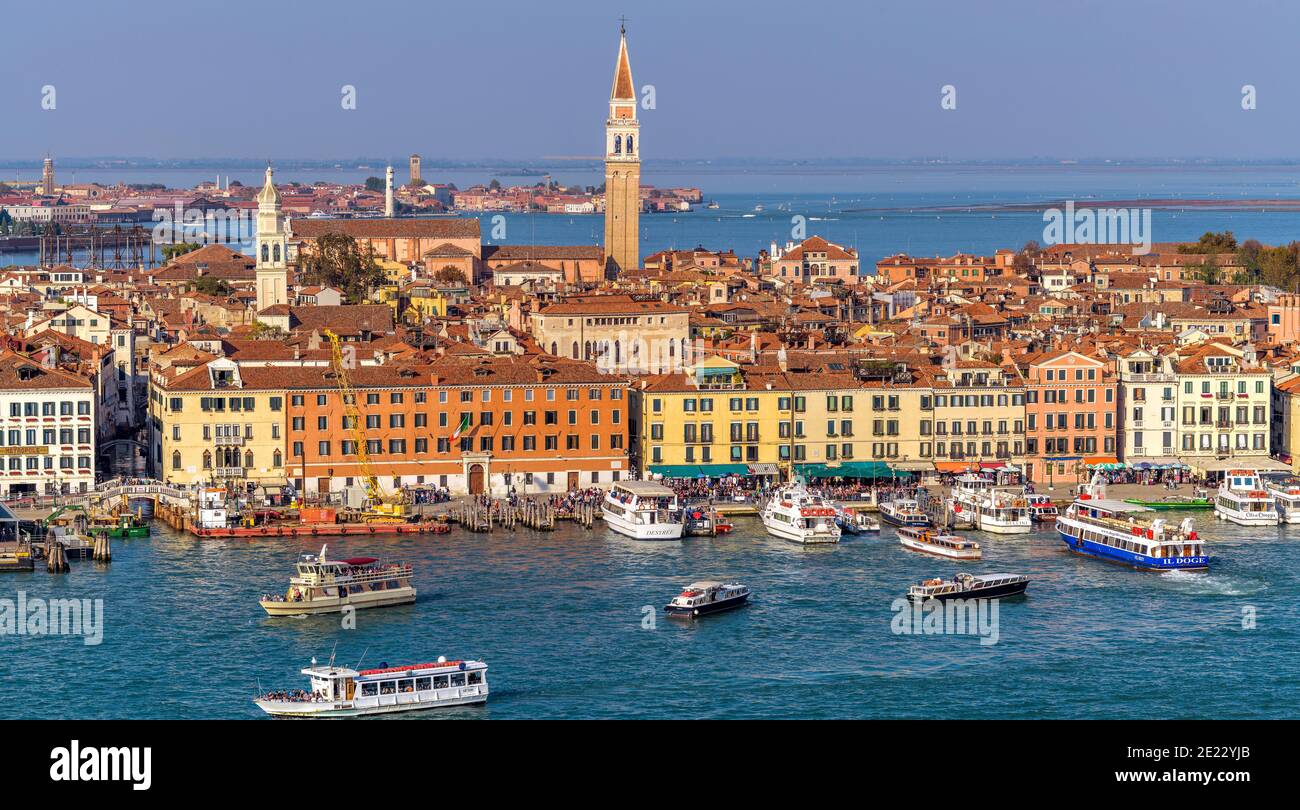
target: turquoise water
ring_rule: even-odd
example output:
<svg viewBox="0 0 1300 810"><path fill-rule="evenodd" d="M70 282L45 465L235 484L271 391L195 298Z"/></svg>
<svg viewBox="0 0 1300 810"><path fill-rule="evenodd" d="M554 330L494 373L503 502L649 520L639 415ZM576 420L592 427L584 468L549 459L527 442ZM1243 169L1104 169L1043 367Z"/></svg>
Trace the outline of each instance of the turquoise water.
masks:
<svg viewBox="0 0 1300 810"><path fill-rule="evenodd" d="M337 542L330 556L370 555L413 562L420 596L414 605L358 612L356 629L343 630L338 617L269 619L255 603L260 594L281 588L298 553L320 549L307 541L202 541L157 526L152 539L116 541L112 565L74 562L70 575L0 574L0 596L103 598L106 624L103 644L87 647L76 637L0 637L1 716L97 718L254 718L260 715L249 700L256 688L305 686L298 669L337 646L339 661L374 666L449 657L480 657L488 662L492 696L487 707L450 710L423 716L488 718L671 717L1295 717L1300 695L1293 669L1300 651L1296 554L1300 528L1251 530L1219 524L1202 512L1196 519L1214 557L1209 574L1147 574L1068 554L1050 532L1012 538L975 534L986 550L983 562L957 564L904 551L888 528L881 536L850 537L833 547L807 549L767 536L754 518L741 518L731 537L667 543L635 542L597 527L590 533L567 525L554 533L508 532ZM914 580L959 572L1023 572L1033 579L1026 597L1001 603L997 644L981 645L975 635L894 635L892 604ZM694 622L663 619L660 608L688 581L732 577L754 589L751 605ZM1243 611L1254 609L1255 629L1243 629ZM642 607L649 606L654 628L644 628Z"/></svg>

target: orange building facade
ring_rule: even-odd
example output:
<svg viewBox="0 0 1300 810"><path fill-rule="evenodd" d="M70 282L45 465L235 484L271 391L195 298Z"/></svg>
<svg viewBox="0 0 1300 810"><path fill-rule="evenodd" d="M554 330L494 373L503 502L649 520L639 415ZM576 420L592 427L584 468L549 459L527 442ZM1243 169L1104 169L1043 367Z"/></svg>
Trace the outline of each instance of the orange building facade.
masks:
<svg viewBox="0 0 1300 810"><path fill-rule="evenodd" d="M289 480L306 493L336 492L361 483L365 473L358 457L358 441L365 441L371 471L389 492L400 486L442 486L457 494L544 494L611 484L628 476L627 382L599 374L591 363L498 357L442 361L432 367L363 366L348 373L361 417L360 438L347 421L342 395L328 368L293 369L295 379L287 392L287 466Z"/></svg>
<svg viewBox="0 0 1300 810"><path fill-rule="evenodd" d="M1086 464L1117 462L1117 383L1108 363L1071 350L1041 355L1030 360L1025 374L1026 396L1026 474L1029 479L1041 483L1075 483L1078 473Z"/></svg>

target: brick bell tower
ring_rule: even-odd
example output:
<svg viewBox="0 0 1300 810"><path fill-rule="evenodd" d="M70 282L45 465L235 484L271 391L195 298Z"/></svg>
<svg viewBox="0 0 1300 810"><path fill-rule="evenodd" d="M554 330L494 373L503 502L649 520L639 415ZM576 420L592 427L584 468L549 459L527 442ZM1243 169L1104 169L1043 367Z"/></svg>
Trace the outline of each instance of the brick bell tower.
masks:
<svg viewBox="0 0 1300 810"><path fill-rule="evenodd" d="M637 98L632 78L627 48L625 28L621 24L619 50L610 99L610 110L606 125L605 187L605 223L604 240L607 269L612 276L639 266L640 161L639 156L639 124L636 118Z"/></svg>

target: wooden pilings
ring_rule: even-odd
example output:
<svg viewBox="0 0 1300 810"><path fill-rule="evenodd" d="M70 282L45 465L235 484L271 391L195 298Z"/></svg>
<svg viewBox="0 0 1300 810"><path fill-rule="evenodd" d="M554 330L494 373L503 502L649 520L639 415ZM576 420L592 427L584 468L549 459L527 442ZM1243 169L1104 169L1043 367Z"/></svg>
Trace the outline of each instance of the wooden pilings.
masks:
<svg viewBox="0 0 1300 810"><path fill-rule="evenodd" d="M448 518L469 531L482 533L491 532L498 528L513 530L518 527L539 531L550 531L555 529L557 520L571 520L586 529L591 529L595 523L596 507L591 503L579 503L568 509L558 509L548 500L534 500L530 498L518 501L512 504L504 500L480 501L469 501L453 506L448 513Z"/></svg>
<svg viewBox="0 0 1300 810"><path fill-rule="evenodd" d="M46 548L47 571L50 573L65 573L69 571L69 566L63 544L55 540L51 539L47 541Z"/></svg>
<svg viewBox="0 0 1300 810"><path fill-rule="evenodd" d="M95 536L92 552L92 559L98 562L111 562L111 542L109 534L106 532Z"/></svg>

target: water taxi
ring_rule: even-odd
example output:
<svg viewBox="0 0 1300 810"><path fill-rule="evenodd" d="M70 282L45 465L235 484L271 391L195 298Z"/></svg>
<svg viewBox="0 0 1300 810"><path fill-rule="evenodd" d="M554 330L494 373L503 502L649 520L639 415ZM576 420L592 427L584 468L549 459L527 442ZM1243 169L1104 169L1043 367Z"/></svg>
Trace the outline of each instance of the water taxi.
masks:
<svg viewBox="0 0 1300 810"><path fill-rule="evenodd" d="M1035 523L1050 523L1055 521L1059 513L1057 508L1047 495L1040 494L1026 494L1027 507L1031 521Z"/></svg>
<svg viewBox="0 0 1300 810"><path fill-rule="evenodd" d="M896 531L900 544L911 550L954 559L974 560L982 558L982 550L977 542L955 535L938 533L925 528L909 527L901 527Z"/></svg>
<svg viewBox="0 0 1300 810"><path fill-rule="evenodd" d="M801 544L818 544L839 543L841 532L836 522L837 510L833 505L821 497L809 493L802 483L795 482L783 486L768 500L760 514L760 519L769 534Z"/></svg>
<svg viewBox="0 0 1300 810"><path fill-rule="evenodd" d="M1270 482L1266 488L1273 498L1279 518L1282 523L1300 523L1300 480L1291 480L1279 482Z"/></svg>
<svg viewBox="0 0 1300 810"><path fill-rule="evenodd" d="M998 488L994 480L982 475L967 473L958 477L953 489L949 507L956 517L971 521L976 528L987 532L1001 534L1014 534L1027 533L1032 530L1032 522L1028 506L1028 501L1023 488Z"/></svg>
<svg viewBox="0 0 1300 810"><path fill-rule="evenodd" d="M1223 482L1215 497L1214 515L1219 518L1238 525L1249 526L1273 526L1279 524L1279 516L1274 496L1266 489L1256 471L1241 469L1225 471Z"/></svg>
<svg viewBox="0 0 1300 810"><path fill-rule="evenodd" d="M273 692L258 696L254 703L272 717L321 718L347 717L404 712L485 703L489 693L486 676L487 664L477 660L451 661L440 656L436 662L363 670L335 666L332 662L320 668L315 658L301 671L309 680L311 689Z"/></svg>
<svg viewBox="0 0 1300 810"><path fill-rule="evenodd" d="M842 507L838 508L837 522L843 534L849 534L856 535L868 533L878 533L881 529L880 521L863 512L849 508Z"/></svg>
<svg viewBox="0 0 1300 810"><path fill-rule="evenodd" d="M1028 577L1018 574L996 574L974 575L966 573L959 573L952 580L946 581L940 578L933 578L909 587L906 597L915 602L930 600L1000 598L1023 594L1029 583Z"/></svg>
<svg viewBox="0 0 1300 810"><path fill-rule="evenodd" d="M921 510L917 501L913 499L898 499L884 502L878 506L882 521L897 526L925 527L931 524L929 516Z"/></svg>
<svg viewBox="0 0 1300 810"><path fill-rule="evenodd" d="M729 610L744 605L751 593L748 587L735 583L724 583L713 581L701 581L689 585L663 609L669 616L697 616Z"/></svg>
<svg viewBox="0 0 1300 810"><path fill-rule="evenodd" d="M1189 517L1176 527L1159 518L1148 523L1138 516L1151 510L1145 507L1107 499L1100 475L1095 475L1091 482L1080 487L1079 496L1057 520L1055 525L1061 539L1072 552L1129 565L1142 570L1199 570L1209 568L1209 559Z"/></svg>
<svg viewBox="0 0 1300 810"><path fill-rule="evenodd" d="M341 612L344 607L363 608L407 604L416 601L416 590L411 583L412 569L409 564L379 563L375 558L363 557L329 561L326 556L327 546L322 546L319 555L303 555L296 566L296 575L292 577L285 595L266 595L258 602L271 616L282 616Z"/></svg>
<svg viewBox="0 0 1300 810"><path fill-rule="evenodd" d="M638 540L676 540L681 538L683 531L683 520L676 493L671 489L655 482L634 480L615 482L608 490L601 507L602 516L607 525L616 532Z"/></svg>

